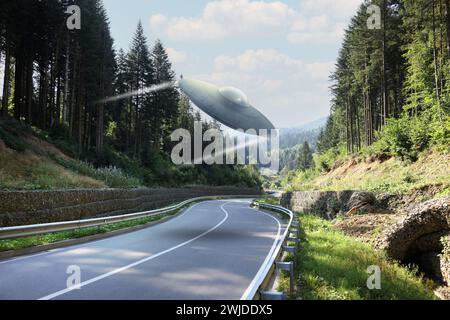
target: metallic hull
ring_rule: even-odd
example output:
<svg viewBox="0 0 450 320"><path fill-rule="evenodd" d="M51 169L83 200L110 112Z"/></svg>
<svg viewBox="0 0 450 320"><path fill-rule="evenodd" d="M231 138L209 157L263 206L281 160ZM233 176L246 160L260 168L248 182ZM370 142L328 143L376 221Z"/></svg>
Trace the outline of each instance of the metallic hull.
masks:
<svg viewBox="0 0 450 320"><path fill-rule="evenodd" d="M187 79L183 79L178 82L178 85L182 92L186 94L195 105L207 114L218 121L231 128L236 130L241 129L245 131L252 129L258 131L263 129L270 130L275 129L272 123L260 112L255 108L251 106L243 106L227 99L220 93L219 88L215 86L202 81Z"/></svg>

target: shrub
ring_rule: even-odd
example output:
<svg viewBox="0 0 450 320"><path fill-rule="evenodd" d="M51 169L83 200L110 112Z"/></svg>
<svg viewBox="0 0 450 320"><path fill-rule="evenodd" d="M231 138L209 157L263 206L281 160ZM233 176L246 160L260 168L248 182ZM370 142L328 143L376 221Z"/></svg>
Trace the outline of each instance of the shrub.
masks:
<svg viewBox="0 0 450 320"><path fill-rule="evenodd" d="M142 184L140 180L125 173L120 169L114 166L111 166L99 168L96 169L92 164L82 161L73 159L69 159L55 158L58 163L64 167L71 170L83 175L88 176L95 179L103 181L108 187L115 188L133 188L141 186Z"/></svg>
<svg viewBox="0 0 450 320"><path fill-rule="evenodd" d="M379 153L384 153L388 154L392 156L398 156L404 159L409 158L414 158L414 156L411 152L413 144L408 134L409 128L402 119L389 119L387 124L377 136L378 139L374 146L375 150Z"/></svg>
<svg viewBox="0 0 450 320"><path fill-rule="evenodd" d="M27 145L16 131L14 127L10 126L9 122L7 123L3 121L0 121L0 139L10 148L16 151L21 152L25 151L27 149Z"/></svg>
<svg viewBox="0 0 450 320"><path fill-rule="evenodd" d="M314 157L314 162L315 166L314 167L320 172L329 172L336 162L340 160L344 160L346 157L346 150L345 145L341 144L336 148L332 148L328 150L321 154L316 154Z"/></svg>

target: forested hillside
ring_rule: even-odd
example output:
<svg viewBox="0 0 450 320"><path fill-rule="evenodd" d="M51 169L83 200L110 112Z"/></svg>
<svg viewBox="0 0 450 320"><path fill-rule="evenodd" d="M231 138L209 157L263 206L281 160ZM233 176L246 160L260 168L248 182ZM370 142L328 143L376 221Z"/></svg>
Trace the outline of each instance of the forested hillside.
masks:
<svg viewBox="0 0 450 320"><path fill-rule="evenodd" d="M382 1L364 1L347 27L334 72L330 77L332 96L330 118L319 136L313 166L302 170L283 172L280 183L287 189L301 190L314 189L323 190L362 189L375 191L408 192L425 187L437 194L449 194L450 186L447 181L450 168L448 157L450 148L450 0L396 0ZM373 3L381 8L381 29L367 28L370 17L367 9Z"/></svg>
<svg viewBox="0 0 450 320"><path fill-rule="evenodd" d="M18 147L25 126L62 149L68 156L92 163L95 168L117 168L138 179L139 185L230 184L259 185L258 171L253 167L235 166L223 166L219 169L213 166L175 167L170 160L170 152L173 145L168 136L176 128L185 128L193 131L193 122L200 119L200 115L193 112L188 101L173 86L161 91L136 95L117 101L109 100L105 98L137 91L143 92L147 87L174 81L176 77L163 44L158 40L151 44L145 36L141 23L136 20L137 28L135 34L130 36L130 50L116 50L111 36L108 17L101 0L49 0L45 1L25 0L1 0L0 5L0 59L4 72L0 117L0 138L9 148L19 152L27 151ZM81 29L69 30L66 25L67 6L75 4L82 8ZM204 123L204 131L215 124ZM58 164L73 167L66 162L58 160Z"/></svg>
<svg viewBox="0 0 450 320"><path fill-rule="evenodd" d="M303 169L308 169L312 167L312 153L316 150L318 138L324 126L326 119L321 119L317 121L297 128L280 129L280 171ZM311 158L311 161L304 162L306 161L301 159Z"/></svg>
<svg viewBox="0 0 450 320"><path fill-rule="evenodd" d="M375 152L396 156L415 161L419 153L429 148L450 152L450 0L380 0L364 2L347 29L336 65L336 70L331 77L333 98L331 109L331 116L319 140L318 148L320 153L332 157L342 151L351 155L371 148ZM378 30L367 29L368 16L367 7L371 2L381 6L382 29Z"/></svg>

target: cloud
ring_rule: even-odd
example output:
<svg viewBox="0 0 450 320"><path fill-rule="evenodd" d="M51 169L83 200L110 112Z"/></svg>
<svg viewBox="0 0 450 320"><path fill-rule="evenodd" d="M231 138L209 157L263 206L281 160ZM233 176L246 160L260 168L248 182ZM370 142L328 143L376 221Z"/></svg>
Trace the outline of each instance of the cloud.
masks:
<svg viewBox="0 0 450 320"><path fill-rule="evenodd" d="M265 31L271 31L286 28L286 21L293 21L298 13L282 2L272 2L241 0L221 0L208 3L199 17L169 17L159 14L150 17L150 26L152 30L156 30L164 33L172 39L181 40L218 40L238 34L250 34Z"/></svg>
<svg viewBox="0 0 450 320"><path fill-rule="evenodd" d="M179 51L173 48L166 48L166 51L168 55L170 60L173 64L177 64L181 63L185 61L187 57L186 53L182 51Z"/></svg>
<svg viewBox="0 0 450 320"><path fill-rule="evenodd" d="M316 16L306 19L300 19L293 24L290 31L287 36L288 41L292 43L330 43L338 41L342 38L347 23L340 23L332 21L327 15L319 15L321 16Z"/></svg>
<svg viewBox="0 0 450 320"><path fill-rule="evenodd" d="M303 0L301 6L301 10L303 14L308 15L314 15L318 12L341 19L349 19L353 15L354 15L357 9L363 2L362 0Z"/></svg>
<svg viewBox="0 0 450 320"><path fill-rule="evenodd" d="M326 43L333 42L341 38L348 19L352 16L362 0L304 0L298 9L291 8L287 4L277 1L272 2L244 0L218 0L208 3L198 17L170 17L160 14L150 16L150 26L153 31L164 34L173 40L187 41L198 40L213 40L217 41L235 36L246 36L259 37L271 34L286 37L290 43Z"/></svg>
<svg viewBox="0 0 450 320"><path fill-rule="evenodd" d="M215 60L213 73L206 75L199 75L195 77L221 86L235 86L245 91L253 104L271 119L277 126L291 126L312 121L328 113L329 107L329 100L328 77L334 67L334 62L326 62L306 63L301 60L293 58L274 49L261 49L257 50L247 50L238 56L218 56Z"/></svg>

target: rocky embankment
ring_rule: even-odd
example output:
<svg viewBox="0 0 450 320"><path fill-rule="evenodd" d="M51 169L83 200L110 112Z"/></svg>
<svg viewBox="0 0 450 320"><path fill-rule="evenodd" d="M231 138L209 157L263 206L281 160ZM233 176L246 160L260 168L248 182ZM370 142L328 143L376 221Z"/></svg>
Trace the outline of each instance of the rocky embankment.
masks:
<svg viewBox="0 0 450 320"><path fill-rule="evenodd" d="M327 219L333 219L340 215L352 215L360 213L393 213L389 196L385 194L377 195L369 192L353 191L347 190L345 191L306 191L292 192L283 194L281 201L282 205L287 207L294 211L301 212L318 214Z"/></svg>
<svg viewBox="0 0 450 320"><path fill-rule="evenodd" d="M122 214L159 208L173 203L196 197L223 195L257 195L261 193L257 190L247 188L229 187L197 186L197 187L146 189L90 189L43 191L0 191L0 227L34 224L82 219Z"/></svg>
<svg viewBox="0 0 450 320"><path fill-rule="evenodd" d="M390 258L403 262L417 264L420 269L431 277L450 286L450 197L423 202L419 202L416 194L404 195L382 194L354 191L323 192L319 191L295 192L283 194L281 203L295 211L318 214L325 218L333 219L338 216L342 217L335 225L351 235L358 236L369 230L381 229L372 242L376 248L384 250Z"/></svg>

